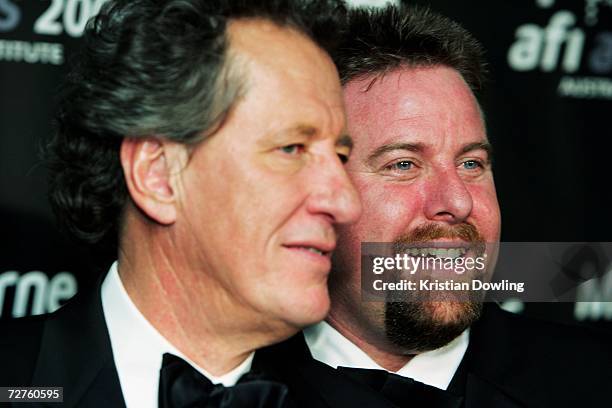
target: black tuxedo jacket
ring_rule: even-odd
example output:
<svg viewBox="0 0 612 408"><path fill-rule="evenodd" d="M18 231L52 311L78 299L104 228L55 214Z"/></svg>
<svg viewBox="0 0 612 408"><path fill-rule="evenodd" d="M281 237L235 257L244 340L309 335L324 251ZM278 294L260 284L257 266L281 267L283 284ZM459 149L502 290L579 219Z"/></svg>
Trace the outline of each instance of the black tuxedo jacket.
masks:
<svg viewBox="0 0 612 408"><path fill-rule="evenodd" d="M486 303L481 319L473 325L470 331L470 342L465 355L448 389L450 393L463 397L463 406L467 408L570 407L612 407L612 333L536 320L504 311L494 304ZM267 358L268 362L278 360L304 359L302 365L313 360L301 333L289 340L260 351L260 355L271 353ZM335 401L342 401L344 396L332 387L319 384L327 395L335 395ZM307 373L302 380L316 385L319 379L314 370ZM278 368L281 377L288 378L295 374L288 371L288 367L279 363ZM422 408L413 400L407 408ZM343 407L367 406L348 402Z"/></svg>
<svg viewBox="0 0 612 408"><path fill-rule="evenodd" d="M64 403L50 405L18 403L14 407L51 406L99 408L116 408L125 407L101 305L100 286L99 282L94 288L83 290L71 301L55 313L4 322L0 325L0 386L61 386L64 392ZM392 408L393 406L374 392L353 382L330 367L313 359L308 350L301 334L284 343L256 351L252 367L264 370L280 381L288 385L293 400L299 407L341 407L350 406Z"/></svg>
<svg viewBox="0 0 612 408"><path fill-rule="evenodd" d="M471 329L468 349L449 387L449 391L464 396L465 407L612 407L612 334L574 326L557 324L524 317L504 311L494 304L486 304L481 318Z"/></svg>
<svg viewBox="0 0 612 408"><path fill-rule="evenodd" d="M450 392L464 396L464 407L612 407L612 338L609 334L534 320L505 312L494 305L487 305L482 318L472 327L468 350L449 387ZM94 288L82 291L68 304L53 314L6 321L0 325L0 386L64 386L64 407L124 407L124 403L101 306L99 282ZM257 351L252 366L265 370L289 386L293 399L302 407L393 407L389 403L364 386L358 385L324 364L313 360L301 333L286 341ZM20 403L16 407L37 406Z"/></svg>

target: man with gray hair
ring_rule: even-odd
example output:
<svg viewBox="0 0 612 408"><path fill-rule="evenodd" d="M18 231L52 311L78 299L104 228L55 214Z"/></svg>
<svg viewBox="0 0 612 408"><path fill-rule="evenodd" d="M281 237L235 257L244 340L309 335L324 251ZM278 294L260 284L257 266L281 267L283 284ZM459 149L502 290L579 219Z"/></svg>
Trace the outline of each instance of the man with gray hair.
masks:
<svg viewBox="0 0 612 408"><path fill-rule="evenodd" d="M334 63L325 51L332 48L345 8L335 1L110 0L86 29L84 49L64 88L57 120L58 132L48 147L51 170L50 202L66 230L118 259L91 290L83 289L74 300L54 314L9 322L0 335L0 385L63 387L63 406L106 407L269 406L341 406L352 399L374 407L379 397L344 379L324 364L292 360L292 377L269 374L267 359L275 357L255 350L281 341L326 316L330 304L327 281L338 226L357 220L361 205L343 167L352 149L351 137L347 136L340 83Z"/></svg>

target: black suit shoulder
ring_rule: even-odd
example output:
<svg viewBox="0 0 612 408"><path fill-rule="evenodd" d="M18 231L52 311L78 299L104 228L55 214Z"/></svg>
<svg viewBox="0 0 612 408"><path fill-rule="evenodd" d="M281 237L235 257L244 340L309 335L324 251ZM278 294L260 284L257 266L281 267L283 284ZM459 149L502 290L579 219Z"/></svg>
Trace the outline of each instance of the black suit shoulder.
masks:
<svg viewBox="0 0 612 408"><path fill-rule="evenodd" d="M508 312L496 307L486 311L482 320L475 325L474 330L478 335L473 336L473 341L478 342L478 346L490 349L496 349L495 344L501 342L508 345L513 351L512 355L519 355L537 362L551 358L549 364L538 367L543 370L572 366L583 366L588 363L601 368L605 361L612 362L612 332L605 331L583 326L550 322Z"/></svg>
<svg viewBox="0 0 612 408"><path fill-rule="evenodd" d="M0 386L25 386L31 383L41 344L42 333L48 315L41 315L9 320L0 321L0 368Z"/></svg>
<svg viewBox="0 0 612 408"><path fill-rule="evenodd" d="M529 407L535 402L541 406L600 406L605 400L609 403L612 399L609 388L612 378L612 333L585 327L550 322L518 315L504 311L493 305L488 305L480 321L473 326L466 361L472 371L481 377L488 379L513 394L521 401L530 402Z"/></svg>
<svg viewBox="0 0 612 408"><path fill-rule="evenodd" d="M50 314L4 322L0 329L4 335L0 341L0 386L10 385L21 386L40 386L44 387L59 386L65 388L63 407L124 407L124 403L115 367L108 333L103 314L100 293L100 280L94 286L83 289L72 299L58 310Z"/></svg>

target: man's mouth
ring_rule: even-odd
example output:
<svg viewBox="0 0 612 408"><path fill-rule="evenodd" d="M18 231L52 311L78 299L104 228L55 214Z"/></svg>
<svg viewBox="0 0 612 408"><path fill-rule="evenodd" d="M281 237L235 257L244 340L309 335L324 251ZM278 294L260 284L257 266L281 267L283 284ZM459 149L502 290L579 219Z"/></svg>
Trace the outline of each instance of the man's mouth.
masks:
<svg viewBox="0 0 612 408"><path fill-rule="evenodd" d="M404 254L415 257L428 257L435 258L454 259L469 256L481 256L485 253L486 247L483 242L443 242L429 241L431 242L410 243L398 242L394 243L394 247L395 253Z"/></svg>
<svg viewBox="0 0 612 408"><path fill-rule="evenodd" d="M319 249L314 247L302 246L295 246L297 247L292 247L294 248L304 250L320 255L326 255L327 253Z"/></svg>
<svg viewBox="0 0 612 408"><path fill-rule="evenodd" d="M332 252L335 247L335 244L326 244L320 243L322 244L284 244L283 246L286 248L296 250L300 250L312 253L321 256L330 257Z"/></svg>
<svg viewBox="0 0 612 408"><path fill-rule="evenodd" d="M405 253L412 256L429 257L436 258L448 258L453 259L465 256L469 249L464 247L448 248L422 247L417 248L413 248L405 249L404 252Z"/></svg>

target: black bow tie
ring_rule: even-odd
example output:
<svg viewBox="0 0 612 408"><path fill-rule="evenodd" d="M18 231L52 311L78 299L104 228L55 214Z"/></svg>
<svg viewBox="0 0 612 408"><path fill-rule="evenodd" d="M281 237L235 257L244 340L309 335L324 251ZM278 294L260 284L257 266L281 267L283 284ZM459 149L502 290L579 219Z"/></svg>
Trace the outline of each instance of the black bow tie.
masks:
<svg viewBox="0 0 612 408"><path fill-rule="evenodd" d="M182 359L166 352L163 356L162 367L160 371L159 396L159 408L259 408L267 407L274 408L290 408L295 407L288 396L288 388L283 384L267 380L260 374L250 372L242 376L236 385L232 387L226 387L220 384L215 385L203 375Z"/></svg>
<svg viewBox="0 0 612 408"><path fill-rule="evenodd" d="M382 370L366 369L343 367L338 367L338 370L355 381L368 386L381 394L388 400L395 405L399 407L405 407L416 408L420 407L435 408L457 408L462 406L463 398L455 395L447 391L436 388L414 380L410 378L404 377Z"/></svg>

